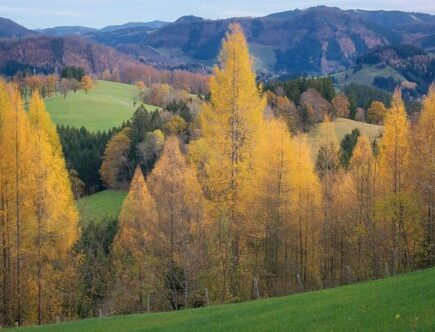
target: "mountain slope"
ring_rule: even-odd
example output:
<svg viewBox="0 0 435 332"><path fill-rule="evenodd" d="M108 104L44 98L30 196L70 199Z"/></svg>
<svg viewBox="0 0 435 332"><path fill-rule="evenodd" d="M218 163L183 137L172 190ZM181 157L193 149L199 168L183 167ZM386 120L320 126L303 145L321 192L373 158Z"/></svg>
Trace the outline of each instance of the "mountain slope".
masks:
<svg viewBox="0 0 435 332"><path fill-rule="evenodd" d="M49 332L62 331L170 331L306 331L431 331L435 326L435 268L432 268L385 279L325 290L272 299L194 309L167 313L141 314L91 319L48 326L23 328L22 331L45 331Z"/></svg>
<svg viewBox="0 0 435 332"><path fill-rule="evenodd" d="M35 33L31 31L15 22L9 19L0 17L0 38L4 38L21 37L27 36L35 34Z"/></svg>
<svg viewBox="0 0 435 332"><path fill-rule="evenodd" d="M84 35L84 34L93 32L97 31L97 29L88 27L80 26L58 26L50 28L42 29L35 30L41 34L49 36L57 36L76 35Z"/></svg>
<svg viewBox="0 0 435 332"><path fill-rule="evenodd" d="M127 29L134 28L146 28L150 30L154 30L162 27L170 23L158 20L153 20L155 21L145 22L130 22L120 25L113 25L104 27L101 29L97 31L102 32L110 32Z"/></svg>
<svg viewBox="0 0 435 332"><path fill-rule="evenodd" d="M87 73L99 73L108 68L113 68L120 65L128 63L136 63L133 59L110 48L85 39L77 36L58 37L38 36L33 37L3 40L0 44L0 72L8 75L12 75L19 70L30 70L32 73L34 69L39 73L59 72L65 66L76 66L83 67Z"/></svg>
<svg viewBox="0 0 435 332"><path fill-rule="evenodd" d="M141 23L132 22L116 26L109 26L97 31L81 27L59 27L42 31L43 34L81 34L89 40L112 47L121 52L135 57L139 61L160 67L172 68L177 67L185 68L210 67L215 63L222 38L224 37L230 23L237 22L243 26L250 48L256 68L274 74L308 74L312 75L327 74L345 70L353 66L358 58L373 49L389 45L407 44L422 48L426 51L435 51L435 15L389 11L343 10L333 7L320 6L301 10L295 10L273 14L263 17L247 17L216 20L210 20L192 16L184 16L172 23L157 21ZM9 21L8 24L0 20L0 32L7 36L26 35L26 29Z"/></svg>
<svg viewBox="0 0 435 332"><path fill-rule="evenodd" d="M406 43L422 46L432 47L434 36L435 16L426 14L384 11L342 10L338 8L320 6L301 10L296 10L273 14L263 17L252 18L248 17L219 20L208 20L191 16L187 16L153 31L146 31L142 28L133 28L119 31L115 38L104 36L104 32L96 33L95 39L114 47L128 49L128 45L140 45L143 50L151 48L158 51L162 56L181 59L187 63L201 63L209 65L215 61L221 40L231 22L239 22L243 27L254 57L261 68L274 72L297 74L303 73L316 74L326 74L345 69L354 64L356 58L377 46ZM141 52L136 49L137 55Z"/></svg>

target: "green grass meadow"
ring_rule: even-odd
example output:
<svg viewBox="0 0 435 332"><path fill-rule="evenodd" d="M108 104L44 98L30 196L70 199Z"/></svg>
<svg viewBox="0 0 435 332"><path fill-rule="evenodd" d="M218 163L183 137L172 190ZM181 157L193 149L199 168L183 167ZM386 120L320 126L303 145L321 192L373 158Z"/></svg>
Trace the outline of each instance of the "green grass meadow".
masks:
<svg viewBox="0 0 435 332"><path fill-rule="evenodd" d="M121 190L110 190L105 190L78 200L77 203L77 207L80 215L81 223L95 222L97 223L105 220L116 219L120 211L124 200L128 192Z"/></svg>
<svg viewBox="0 0 435 332"><path fill-rule="evenodd" d="M388 65L383 68L379 68L379 66L373 65L364 65L361 70L354 72L353 68L331 75L336 81L339 88L343 88L346 84L355 83L362 84L374 87L374 79L378 76L386 78L390 76L401 82L406 80L398 71Z"/></svg>
<svg viewBox="0 0 435 332"><path fill-rule="evenodd" d="M70 92L65 99L61 94L45 99L47 109L55 123L61 125L68 125L74 127L85 127L91 131L106 130L119 125L124 121L129 119L137 108L133 104L133 96L137 89L134 85L99 80L95 82L94 89L87 94L84 91ZM146 105L147 109L152 110L159 108L155 106Z"/></svg>
<svg viewBox="0 0 435 332"><path fill-rule="evenodd" d="M90 319L47 326L23 328L19 331L64 332L159 331L331 331L435 331L435 268L384 279L329 289L277 298L252 301L243 303L214 306L203 308L161 313L141 314Z"/></svg>
<svg viewBox="0 0 435 332"><path fill-rule="evenodd" d="M337 139L337 143L339 144L346 134L350 134L354 128L358 128L362 134L368 136L371 141L372 141L380 136L382 132L382 126L375 125L343 118L338 118L332 122ZM323 142L325 135L325 127L324 123L319 123L311 130L307 134L307 141L311 148L311 153L313 158L316 158L319 149Z"/></svg>

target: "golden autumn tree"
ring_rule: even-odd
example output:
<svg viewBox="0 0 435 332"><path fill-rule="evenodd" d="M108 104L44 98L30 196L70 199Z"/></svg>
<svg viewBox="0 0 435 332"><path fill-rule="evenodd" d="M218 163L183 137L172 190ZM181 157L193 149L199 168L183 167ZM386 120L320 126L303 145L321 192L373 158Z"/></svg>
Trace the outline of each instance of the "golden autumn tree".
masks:
<svg viewBox="0 0 435 332"><path fill-rule="evenodd" d="M414 129L413 151L412 166L415 186L420 198L423 210L424 247L424 264L431 266L435 261L435 169L435 85L432 85L429 89L427 97L423 100L423 107L417 124Z"/></svg>
<svg viewBox="0 0 435 332"><path fill-rule="evenodd" d="M354 203L348 206L349 216L348 224L352 226L351 241L354 245L350 248L352 255L355 259L352 263L355 274L360 278L366 278L379 276L380 258L383 249L381 245L382 242L376 227L376 214L375 203L377 199L378 183L378 162L373 154L371 145L368 137L362 134L358 139L349 165L350 187L348 194Z"/></svg>
<svg viewBox="0 0 435 332"><path fill-rule="evenodd" d="M311 157L311 150L304 137L299 136L294 139L294 167L292 205L295 227L294 227L297 237L294 237L295 244L293 245L297 254L297 270L306 287L318 287L320 279L320 259L321 251L319 245L321 233L321 208L322 198L320 182Z"/></svg>
<svg viewBox="0 0 435 332"><path fill-rule="evenodd" d="M336 218L336 199L339 192L337 188L339 177L338 146L337 139L331 119L329 115L325 115L324 120L322 124L323 128L323 143L320 147L316 161L316 169L321 180L322 196L322 211L323 215L322 236L321 242L323 251L322 253L321 268L322 278L326 285L334 284L337 276L337 269L336 262L333 257L336 248L337 240L336 233L338 218Z"/></svg>
<svg viewBox="0 0 435 332"><path fill-rule="evenodd" d="M85 91L86 95L90 90L92 90L94 86L94 83L91 76L87 75L84 75L81 80L81 88Z"/></svg>
<svg viewBox="0 0 435 332"><path fill-rule="evenodd" d="M10 94L10 87L2 81L0 81L0 151L1 155L0 162L0 216L1 238L1 266L2 270L1 277L1 293L2 297L1 305L2 325L7 326L11 325L15 317L16 301L14 282L15 271L14 260L15 249L14 242L14 234L15 228L12 213L13 211L12 206L15 196L12 191L14 183L16 185L14 174L16 170L16 160L14 160L14 144L16 137L14 123L14 111Z"/></svg>
<svg viewBox="0 0 435 332"><path fill-rule="evenodd" d="M35 259L36 267L37 303L37 320L39 324L52 321L62 314L64 302L66 294L62 292L72 272L70 268L72 263L71 250L78 237L78 216L72 194L68 175L58 135L48 113L45 108L44 103L38 92L34 92L29 105L29 115L32 128L34 143L34 158L31 172L35 179L35 188L33 200L35 212L36 230L34 237L34 243L36 243L36 255Z"/></svg>
<svg viewBox="0 0 435 332"><path fill-rule="evenodd" d="M148 189L141 170L137 167L131 183L129 193L123 204L119 219L119 229L113 244L113 252L114 266L116 270L114 284L111 297L116 310L123 312L136 312L144 310L145 306L146 296L153 290L153 276L154 272L153 267L156 263L156 254L154 249L161 240L158 228L158 217L155 202Z"/></svg>
<svg viewBox="0 0 435 332"><path fill-rule="evenodd" d="M167 139L161 156L154 168L147 181L151 192L156 202L159 220L158 225L159 231L162 237L158 250L162 269L160 275L161 280L166 286L169 293L170 302L173 309L179 309L193 304L195 292L202 292L200 278L207 262L206 239L205 227L207 222L206 209L206 202L197 177L195 168L188 164L180 149L180 141L174 135Z"/></svg>
<svg viewBox="0 0 435 332"><path fill-rule="evenodd" d="M31 258L34 251L32 236L35 232L34 213L33 209L34 177L32 173L32 162L34 158L33 149L32 130L27 115L24 110L20 92L15 85L1 83L0 92L0 152L1 204L2 252L2 266L3 270L2 277L2 312L3 324L7 326L15 322L20 325L27 322L35 322L32 309L29 305L34 294L34 289L31 284L32 270L33 266Z"/></svg>
<svg viewBox="0 0 435 332"><path fill-rule="evenodd" d="M336 117L342 117L346 118L349 117L349 105L350 107L349 101L345 94L340 92L336 95L332 101L332 105L334 109Z"/></svg>
<svg viewBox="0 0 435 332"><path fill-rule="evenodd" d="M262 271L255 265L253 273L258 276L261 274L260 280L264 280L266 293L270 296L282 293L289 281L290 256L286 254L291 246L290 242L295 233L291 223L293 219L293 198L295 171L294 162L295 148L286 124L284 120L272 119L266 123L262 139L256 154L258 158L254 170L257 181L253 184L253 201L252 205L256 207L255 214L249 217L257 222L246 226L254 228L251 230L246 228L247 233L255 236L262 245L258 248L262 251L253 254L265 257Z"/></svg>
<svg viewBox="0 0 435 332"><path fill-rule="evenodd" d="M400 91L396 90L393 97L391 108L389 108L385 118L384 133L380 145L379 157L380 159L380 180L382 184L382 196L379 204L380 216L386 231L389 235L387 240L390 248L391 262L393 274L400 270L405 270L410 268L414 263L413 258L418 245L417 241L419 232L418 228L418 224L415 217L415 201L411 191L412 179L410 171L411 161L410 132L409 125L404 104L402 100Z"/></svg>
<svg viewBox="0 0 435 332"><path fill-rule="evenodd" d="M107 144L104 152L103 161L99 172L103 181L108 188L121 188L125 187L132 174L129 161L128 154L130 149L131 141L130 137L131 129L126 127L111 138Z"/></svg>
<svg viewBox="0 0 435 332"><path fill-rule="evenodd" d="M257 85L246 41L240 25L232 24L229 32L223 42L219 57L220 65L214 69L214 73L210 80L211 102L205 106L200 115L202 138L192 144L191 149L192 156L198 165L202 183L206 194L214 206L214 220L216 228L222 230L216 232L218 238L216 242L220 248L221 260L220 282L221 288L220 294L222 299L226 299L230 296L237 299L241 294L241 277L245 271L241 252L243 245L243 236L245 236L246 212L249 207L243 201L251 189L249 184L252 178L251 170L253 162L255 149L258 143L258 136L263 124L262 114L266 106L266 101Z"/></svg>
<svg viewBox="0 0 435 332"><path fill-rule="evenodd" d="M370 123L379 124L381 124L383 121L387 112L387 110L384 105L381 101L373 101L370 107L367 112L367 118Z"/></svg>

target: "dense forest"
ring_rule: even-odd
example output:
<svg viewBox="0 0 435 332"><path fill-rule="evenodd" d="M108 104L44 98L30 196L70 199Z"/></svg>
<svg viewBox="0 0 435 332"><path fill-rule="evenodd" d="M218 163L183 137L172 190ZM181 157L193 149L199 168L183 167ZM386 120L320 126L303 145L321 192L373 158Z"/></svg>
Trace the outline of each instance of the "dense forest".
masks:
<svg viewBox="0 0 435 332"><path fill-rule="evenodd" d="M384 95L367 101L353 90L335 93L330 79L298 79L263 87L257 84L244 34L239 24L232 24L221 46L219 66L215 67L210 80L208 97L194 98L164 84L157 84L144 91L140 78L134 80L138 87L137 103L153 100L161 103L162 111L150 112L139 106L132 119L109 132L91 134L85 130L54 126L45 108L39 86L32 88L27 112L23 106L22 95L27 95L14 83L0 82L0 272L0 315L3 326L44 323L90 316L190 308L215 303L241 302L252 298L277 296L301 291L333 287L354 280L366 280L435 265L434 189L435 157L435 86L429 89L417 120L411 124L399 89L387 100ZM99 223L81 224L73 199L79 176L87 191L99 190L102 186L129 189L118 219ZM334 117L359 117L384 125L382 137L374 141L355 130L338 143L331 121ZM314 161L304 133L321 120L327 130Z"/></svg>

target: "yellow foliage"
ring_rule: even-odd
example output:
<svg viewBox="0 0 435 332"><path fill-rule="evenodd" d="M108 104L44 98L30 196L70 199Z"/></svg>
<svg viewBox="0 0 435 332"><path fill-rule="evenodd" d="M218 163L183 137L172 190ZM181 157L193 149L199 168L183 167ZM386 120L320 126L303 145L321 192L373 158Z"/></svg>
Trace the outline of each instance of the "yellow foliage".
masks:
<svg viewBox="0 0 435 332"><path fill-rule="evenodd" d="M137 167L131 183L129 192L124 202L119 218L119 229L113 244L114 265L116 270L116 275L115 282L112 289L112 297L116 310L123 312L130 312L139 311L144 309L145 294L150 292L152 288L153 262L154 247L161 239L158 230L158 217L155 202L147 188L142 172L139 167Z"/></svg>
<svg viewBox="0 0 435 332"><path fill-rule="evenodd" d="M100 174L103 181L109 188L119 188L125 186L130 174L128 154L130 148L131 140L129 136L131 131L131 129L127 127L122 130L117 134L113 136L107 144L104 154Z"/></svg>
<svg viewBox="0 0 435 332"><path fill-rule="evenodd" d="M83 90L84 90L86 94L91 90L93 89L94 83L91 77L92 76L86 75L82 77L81 82L81 86Z"/></svg>
<svg viewBox="0 0 435 332"><path fill-rule="evenodd" d="M177 271L181 270L185 279L181 284L186 285L184 290L185 295L196 290L192 287L198 287L198 280L207 262L206 250L207 236L205 229L207 220L206 209L206 202L196 176L195 168L188 164L180 149L180 141L174 135L166 140L162 155L147 180L152 194L156 201L159 220L158 227L162 238L156 250L160 258L161 272L159 276L163 283L166 279L171 285L178 281ZM173 294L173 299L177 297L177 290L170 287Z"/></svg>
<svg viewBox="0 0 435 332"><path fill-rule="evenodd" d="M386 187L386 191L396 193L403 191L409 186L409 170L410 158L409 125L403 101L402 102L400 91L397 90L393 96L392 105L386 114L383 135L380 145L380 167L382 179Z"/></svg>
<svg viewBox="0 0 435 332"><path fill-rule="evenodd" d="M245 213L251 208L245 202L252 187L254 154L256 150L263 125L263 115L266 105L266 100L257 86L251 60L249 56L248 47L240 25L233 24L223 43L219 57L220 65L214 68L214 73L210 80L211 103L206 105L200 114L200 122L202 137L191 145L192 159L197 163L206 195L210 198L215 207L214 221L218 228L227 224L229 235L218 244L228 249L229 241L232 242L233 249L232 253L225 251L222 265L229 275L233 296L237 293L240 286L241 264L240 253L242 246L240 237L246 221ZM226 298L228 285L224 285L220 295Z"/></svg>
<svg viewBox="0 0 435 332"><path fill-rule="evenodd" d="M20 93L15 86L1 83L0 102L0 149L1 153L0 174L1 225L1 232L9 238L10 242L2 244L5 250L1 260L7 260L11 267L6 278L6 295L10 302L4 319L7 325L13 317L20 322L46 322L53 321L55 317L65 312L64 306L67 295L65 291L69 286L73 273L68 272L68 267L72 262L71 249L78 236L77 222L78 217L72 195L69 180L56 131L46 111L39 93L35 90L30 103L28 114L23 109Z"/></svg>
<svg viewBox="0 0 435 332"><path fill-rule="evenodd" d="M411 161L410 130L404 104L398 89L393 96L392 105L388 111L385 118L384 133L380 145L379 157L380 163L380 181L382 185L382 192L383 196L379 203L379 216L384 223L385 230L390 234L389 243L391 250L392 264L394 273L400 269L408 269L411 264L413 264L410 252L416 250L419 236L418 225L415 215L415 198L412 191L411 185L413 181L411 169Z"/></svg>

